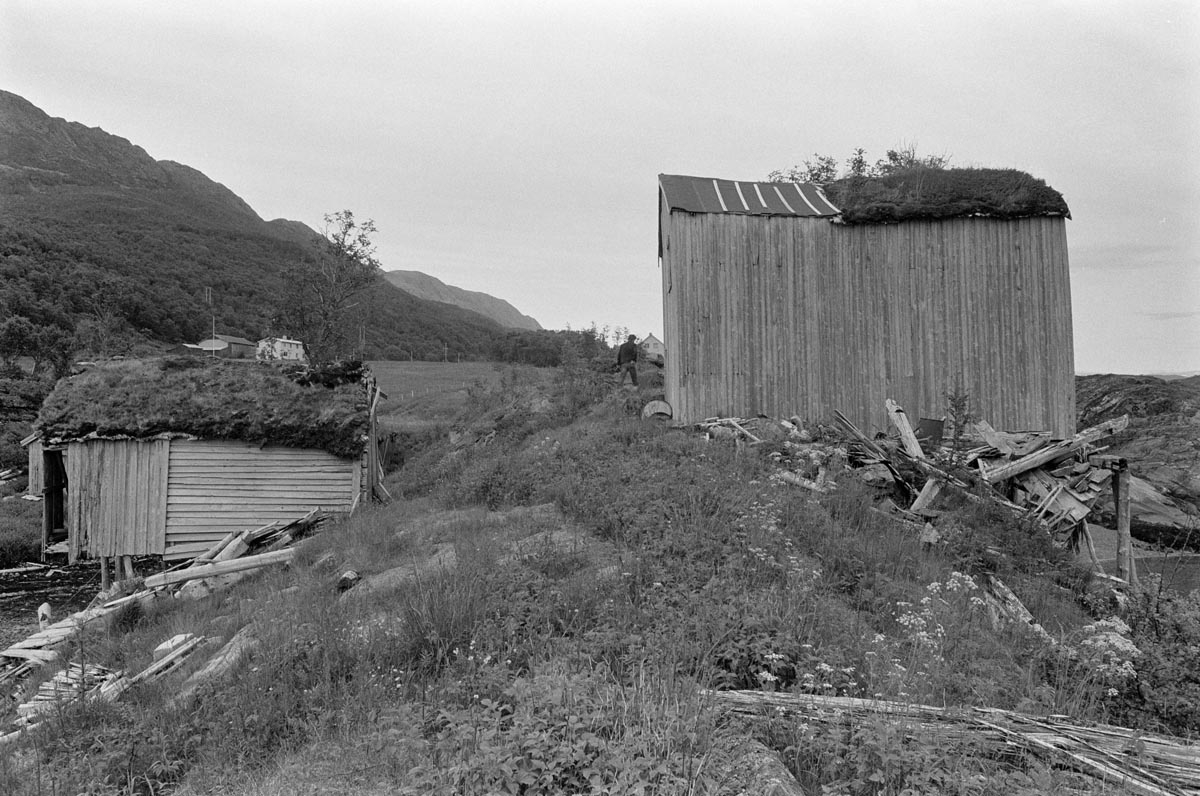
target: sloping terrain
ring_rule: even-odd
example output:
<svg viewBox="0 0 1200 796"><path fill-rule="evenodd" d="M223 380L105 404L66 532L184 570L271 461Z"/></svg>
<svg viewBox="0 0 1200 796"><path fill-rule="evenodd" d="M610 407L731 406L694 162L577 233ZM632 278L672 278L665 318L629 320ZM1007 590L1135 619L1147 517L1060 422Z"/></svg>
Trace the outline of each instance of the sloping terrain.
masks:
<svg viewBox="0 0 1200 796"><path fill-rule="evenodd" d="M543 328L536 320L529 316L522 314L508 302L482 292L467 290L447 284L436 278L418 271L394 270L383 273L384 278L393 285L419 298L452 304L488 317L507 328L537 330Z"/></svg>
<svg viewBox="0 0 1200 796"><path fill-rule="evenodd" d="M1075 378L1080 429L1125 414L1131 416L1128 428L1113 438L1106 453L1128 458L1133 476L1141 478L1173 500L1179 507L1193 516L1200 515L1200 377L1170 380L1149 376L1098 374Z"/></svg>
<svg viewBox="0 0 1200 796"><path fill-rule="evenodd" d="M158 794L429 793L734 794L799 793L1116 794L1122 771L1152 768L1159 748L1176 755L1161 792L1175 793L1200 751L1184 739L1200 731L1200 608L1194 600L1159 591L1122 597L1074 569L1036 525L969 500L943 504L935 540L881 512L880 493L841 463L828 464L836 489L818 494L779 479L790 448L779 441L751 445L640 419L636 411L647 394L613 389L603 374L579 369L522 368L472 392L461 414L424 440L387 482L396 504L370 508L302 543L288 570L266 570L205 601L171 600L94 625L66 640L64 659L134 672L152 664L154 648L181 631L219 640L159 684L129 689L117 703L68 710L16 740L0 769L0 790L13 793L118 792L132 779ZM810 703L821 712L797 721L774 710L730 710L730 694L751 701L764 694ZM1112 737L1115 747L1054 751L1063 717ZM185 680L233 647L231 670L195 692ZM749 761L774 760L774 791L745 767ZM925 719L930 715L975 717L967 730Z"/></svg>

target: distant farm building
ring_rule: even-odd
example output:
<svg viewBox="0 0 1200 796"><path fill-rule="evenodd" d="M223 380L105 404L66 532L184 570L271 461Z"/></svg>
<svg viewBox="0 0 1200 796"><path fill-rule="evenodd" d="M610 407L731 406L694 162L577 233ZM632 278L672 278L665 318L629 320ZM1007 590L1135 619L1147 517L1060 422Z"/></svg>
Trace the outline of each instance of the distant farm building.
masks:
<svg viewBox="0 0 1200 796"><path fill-rule="evenodd" d="M1070 213L1060 194L1021 171L985 169L921 169L882 178L845 180L825 186L659 175L659 251L662 273L665 343L672 353L666 371L666 397L678 421L692 422L719 415L790 417L820 421L838 409L865 429L887 429L885 399L894 398L914 417L944 415L947 392L968 393L974 414L1005 430L1048 429L1064 437L1074 431L1073 346L1065 219Z"/></svg>
<svg viewBox="0 0 1200 796"><path fill-rule="evenodd" d="M105 364L59 382L42 407L33 436L29 438L30 492L44 494L44 545L66 536L70 558L161 554L168 559L193 557L232 532L302 517L314 508L345 513L373 495L381 475L374 411L379 394L372 376L358 368L332 373L289 372L270 364L233 365L219 360L168 358Z"/></svg>
<svg viewBox="0 0 1200 796"><path fill-rule="evenodd" d="M269 360L303 362L307 361L303 342L286 338L268 337L258 341L257 348L257 358L261 360Z"/></svg>
<svg viewBox="0 0 1200 796"><path fill-rule="evenodd" d="M255 359L258 348L257 344L247 339L229 335L217 334L212 338L201 341L198 346L202 353L207 356L230 359Z"/></svg>

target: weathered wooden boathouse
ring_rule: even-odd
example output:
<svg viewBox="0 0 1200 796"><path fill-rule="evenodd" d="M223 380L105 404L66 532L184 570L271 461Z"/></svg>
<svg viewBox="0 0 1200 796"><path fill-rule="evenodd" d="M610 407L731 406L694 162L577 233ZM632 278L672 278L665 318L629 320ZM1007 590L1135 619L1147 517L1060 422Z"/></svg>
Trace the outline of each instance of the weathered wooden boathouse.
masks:
<svg viewBox="0 0 1200 796"><path fill-rule="evenodd" d="M659 176L659 248L667 351L666 397L678 422L695 422L711 416L793 416L820 422L836 408L865 429L888 429L884 400L894 398L914 416L944 416L947 392L968 393L974 413L1001 429L1075 432L1072 328L1065 218L1070 214L1060 194L1023 172L991 169L917 169L882 178L852 178L820 187L809 184L751 182L669 175Z"/></svg>
<svg viewBox="0 0 1200 796"><path fill-rule="evenodd" d="M44 495L44 546L66 535L69 558L156 555L169 559L189 558L208 549L228 533L302 517L314 508L347 513L372 495L381 476L374 411L380 394L370 374L358 366L318 377L296 366L186 358L168 358L108 364L60 381L41 409L34 434L28 439L30 492Z"/></svg>

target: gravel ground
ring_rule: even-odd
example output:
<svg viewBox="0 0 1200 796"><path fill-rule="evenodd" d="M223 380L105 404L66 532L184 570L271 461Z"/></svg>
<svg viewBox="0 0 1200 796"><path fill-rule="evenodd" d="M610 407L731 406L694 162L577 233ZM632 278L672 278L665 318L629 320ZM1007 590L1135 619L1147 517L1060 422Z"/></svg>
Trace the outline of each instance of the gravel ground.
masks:
<svg viewBox="0 0 1200 796"><path fill-rule="evenodd" d="M37 607L46 601L51 605L55 621L85 607L99 590L100 574L98 563L90 562L66 566L52 566L24 571L0 570L0 649L21 640L38 630Z"/></svg>

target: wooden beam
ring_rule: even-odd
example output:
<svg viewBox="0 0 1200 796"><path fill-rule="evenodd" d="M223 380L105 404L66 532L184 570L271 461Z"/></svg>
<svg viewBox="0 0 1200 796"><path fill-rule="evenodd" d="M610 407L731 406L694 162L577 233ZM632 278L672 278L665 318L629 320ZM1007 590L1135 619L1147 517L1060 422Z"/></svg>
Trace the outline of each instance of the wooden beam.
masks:
<svg viewBox="0 0 1200 796"><path fill-rule="evenodd" d="M1104 422L1081 432L1072 438L1044 448L1034 453L1003 465L988 470L983 477L990 483L995 484L1027 471L1038 468L1047 463L1059 458L1070 455L1097 440L1126 429L1129 419L1127 414L1122 417Z"/></svg>
<svg viewBox="0 0 1200 796"><path fill-rule="evenodd" d="M145 587L153 588L178 582L253 569L273 564L289 562L295 554L295 547L287 549L184 569L152 575L145 579Z"/></svg>
<svg viewBox="0 0 1200 796"><path fill-rule="evenodd" d="M927 479L921 491L910 507L909 512L919 513L930 505L940 492L941 488L941 482L936 478L931 477Z"/></svg>
<svg viewBox="0 0 1200 796"><path fill-rule="evenodd" d="M915 459L922 459L926 458L903 408L892 399L888 398L885 403L891 421L898 431L903 446L908 455Z"/></svg>

